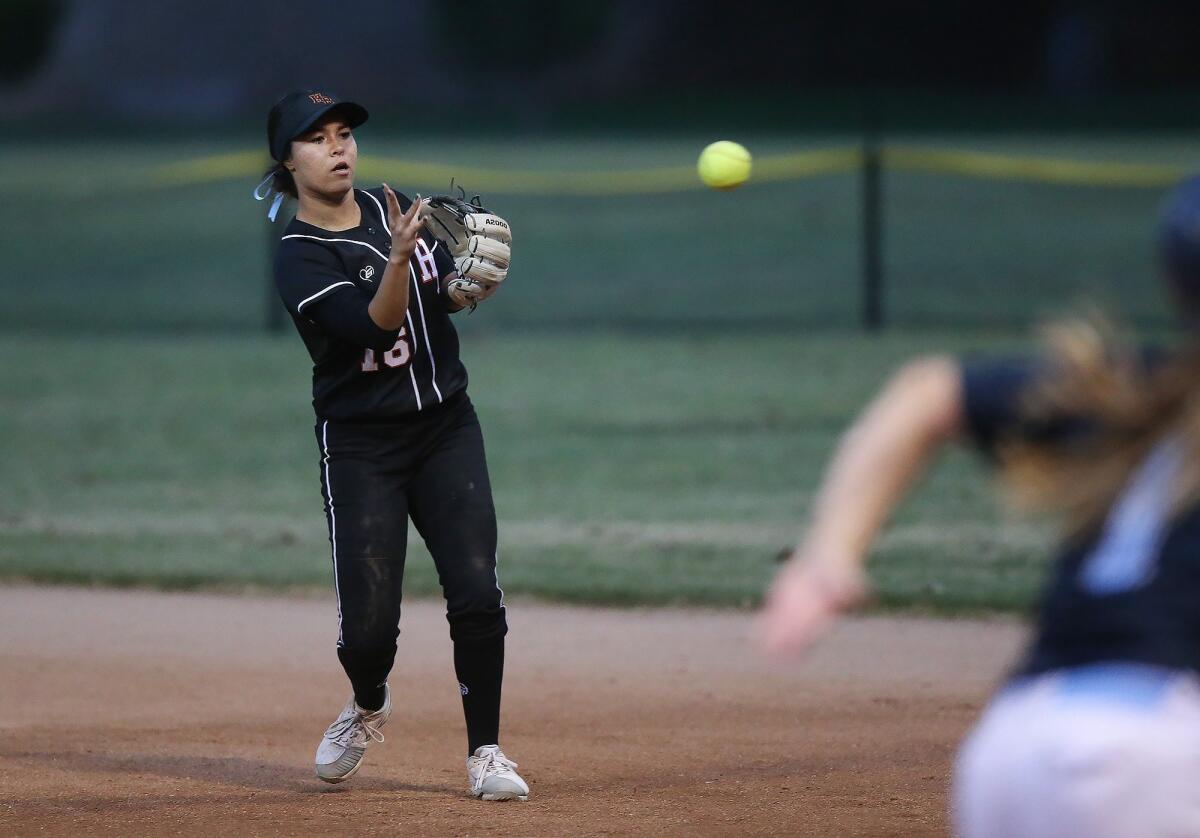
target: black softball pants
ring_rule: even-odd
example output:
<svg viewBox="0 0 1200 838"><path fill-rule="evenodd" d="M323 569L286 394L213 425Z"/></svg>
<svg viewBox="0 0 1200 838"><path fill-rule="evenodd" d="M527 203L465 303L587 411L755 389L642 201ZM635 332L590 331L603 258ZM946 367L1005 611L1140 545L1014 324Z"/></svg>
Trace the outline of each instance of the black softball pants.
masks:
<svg viewBox="0 0 1200 838"><path fill-rule="evenodd" d="M469 749L497 742L506 619L496 568L497 526L480 425L465 391L400 423L317 422L316 431L321 454L321 478L332 551L339 620L338 655L360 706L376 710L383 702L383 686L393 665L399 628L409 517L422 537L434 561L445 598L456 669L467 721Z"/></svg>

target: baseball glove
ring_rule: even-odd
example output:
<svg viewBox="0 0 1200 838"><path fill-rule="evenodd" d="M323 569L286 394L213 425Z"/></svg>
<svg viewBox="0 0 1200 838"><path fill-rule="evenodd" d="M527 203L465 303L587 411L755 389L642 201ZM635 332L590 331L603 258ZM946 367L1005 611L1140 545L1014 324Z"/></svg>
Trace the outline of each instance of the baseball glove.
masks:
<svg viewBox="0 0 1200 838"><path fill-rule="evenodd" d="M483 207L478 196L469 201L442 194L424 199L421 213L427 220L425 225L454 258L458 276L447 285L447 294L456 305L472 309L492 295L506 277L510 262L511 231L507 222Z"/></svg>

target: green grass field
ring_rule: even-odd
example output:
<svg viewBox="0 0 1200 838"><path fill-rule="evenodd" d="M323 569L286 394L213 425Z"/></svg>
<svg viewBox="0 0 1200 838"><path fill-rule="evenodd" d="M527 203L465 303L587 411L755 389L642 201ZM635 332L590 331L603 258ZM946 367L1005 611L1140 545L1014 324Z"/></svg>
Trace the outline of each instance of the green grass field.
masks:
<svg viewBox="0 0 1200 838"><path fill-rule="evenodd" d="M503 338L480 333L464 342L474 395L485 429L501 524L501 578L509 594L598 603L685 603L744 607L758 600L780 550L794 542L820 469L843 426L900 357L927 350L1012 349L1012 340L924 335L866 339L853 335L649 339L610 335ZM308 394L308 361L298 338L0 338L0 436L6 443L0 516L0 576L62 582L195 588L325 589L331 579ZM950 454L893 525L873 561L881 601L888 605L947 611L1019 608L1028 601L1044 561L1046 534L1026 524L1004 523L986 474L971 454ZM409 591L428 595L437 589L430 559L416 544L409 563Z"/></svg>
<svg viewBox="0 0 1200 838"><path fill-rule="evenodd" d="M1141 324L1163 320L1164 308L1153 277L1152 236L1160 189L1069 186L890 171L885 174L886 307L898 331L875 339L857 334L861 199L858 173L831 174L737 190L609 197L484 196L514 224L516 261L507 287L476 315L459 318L475 399L485 424L502 527L502 578L510 593L586 602L745 605L759 598L780 550L794 541L820 470L840 430L898 359L917 351L1011 348L1016 338L969 336L972 327L1004 328L1068 308L1086 293ZM7 268L0 276L0 440L0 576L51 581L217 588L327 589L330 578L310 413L307 357L295 335L262 336L270 228L249 195L256 177L163 188L154 179L165 164L255 148L262 138L249 136L0 140L0 240ZM1035 526L1003 520L982 470L969 454L948 456L888 532L873 562L882 604L946 611L1020 608L1028 602L1047 551L1047 533ZM359 132L362 154L482 168L590 172L690 165L709 137L447 139L400 137L372 123ZM925 137L890 142L1127 163L1189 165L1200 158L1194 137ZM762 156L854 143L853 136L736 136ZM432 594L435 578L423 550L413 549L409 590ZM442 191L448 184L396 182L401 190Z"/></svg>

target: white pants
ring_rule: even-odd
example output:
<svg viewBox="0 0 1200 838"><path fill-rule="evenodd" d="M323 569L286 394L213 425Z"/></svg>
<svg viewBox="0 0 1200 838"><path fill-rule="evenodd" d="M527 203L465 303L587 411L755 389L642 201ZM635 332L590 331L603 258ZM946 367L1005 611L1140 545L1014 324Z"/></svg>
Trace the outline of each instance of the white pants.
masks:
<svg viewBox="0 0 1200 838"><path fill-rule="evenodd" d="M956 835L969 838L1200 838L1200 681L1194 675L1131 665L1107 664L1048 674L1005 690L995 698L959 752L953 801Z"/></svg>

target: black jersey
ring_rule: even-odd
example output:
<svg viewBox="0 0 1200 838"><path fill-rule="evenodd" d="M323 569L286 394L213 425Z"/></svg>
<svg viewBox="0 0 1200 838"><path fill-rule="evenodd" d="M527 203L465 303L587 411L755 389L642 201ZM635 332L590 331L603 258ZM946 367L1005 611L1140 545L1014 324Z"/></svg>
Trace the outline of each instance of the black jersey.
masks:
<svg viewBox="0 0 1200 838"><path fill-rule="evenodd" d="M1170 496L1182 453L1178 442L1168 437L1159 442L1131 475L1098 532L1062 546L1039 604L1035 637L1017 675L1032 675L1063 668L1109 661L1124 661L1200 671L1200 504L1170 518ZM963 397L967 423L973 437L987 451L999 440L1046 430L1021 425L1020 396L1041 371L1030 363L967 364L963 376ZM1086 433L1087 417L1064 417L1058 432Z"/></svg>
<svg viewBox="0 0 1200 838"><path fill-rule="evenodd" d="M381 189L353 191L361 213L360 225L352 229L333 232L293 219L284 232L273 270L278 290L313 360L313 405L318 418L347 421L393 420L440 403L466 388L467 374L460 360L458 336L450 318L451 303L443 292L443 279L456 269L453 260L427 231L423 231L410 263L410 303L405 323L395 331L380 329L366 311L386 268L391 239L387 224L384 193ZM412 201L397 193L401 207L407 209Z"/></svg>

